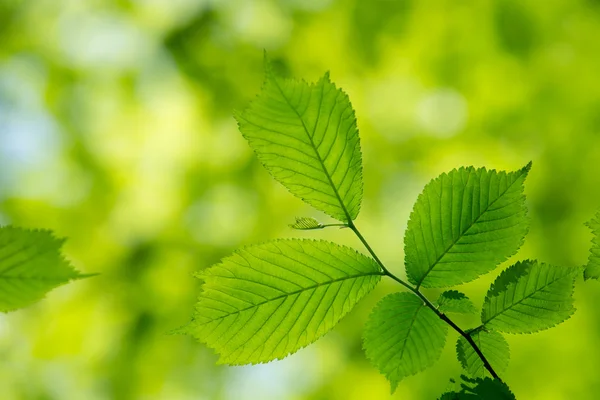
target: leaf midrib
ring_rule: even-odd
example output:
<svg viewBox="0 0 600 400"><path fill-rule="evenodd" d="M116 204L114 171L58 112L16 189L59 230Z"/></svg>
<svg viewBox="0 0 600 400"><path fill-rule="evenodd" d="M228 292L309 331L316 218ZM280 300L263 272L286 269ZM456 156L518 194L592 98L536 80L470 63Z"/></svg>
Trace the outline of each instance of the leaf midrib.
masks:
<svg viewBox="0 0 600 400"><path fill-rule="evenodd" d="M423 282L429 274L433 269L449 251L450 249L454 247L459 240L466 235L466 234L479 220L488 210L497 201L508 192L508 191L521 177L524 171L522 168L519 176L494 200L490 203L464 231L452 242L434 262L428 269L423 276L417 283L416 287L419 288ZM469 174L469 179L471 174ZM440 196L441 199L441 193Z"/></svg>
<svg viewBox="0 0 600 400"><path fill-rule="evenodd" d="M404 338L402 346L402 350L400 355L400 359L403 359L403 356L406 349L406 344L410 336L415 322L422 308L425 307L425 303L421 303L417 309L410 322L406 337Z"/></svg>
<svg viewBox="0 0 600 400"><path fill-rule="evenodd" d="M348 276L317 284L302 288L298 290L280 295L276 297L268 299L259 303L254 304L250 306L221 316L202 323L197 325L205 325L214 322L232 315L238 314L245 311L255 308L259 307L270 302L276 301L280 299L288 297L310 290L315 289L322 286L331 285L335 283L347 280L354 279L367 276L381 276L385 275L383 272L377 271L375 272L367 273Z"/></svg>
<svg viewBox="0 0 600 400"><path fill-rule="evenodd" d="M315 153L317 159L323 171L326 176L333 191L346 217L348 223L353 222L350 214L342 200L340 195L329 173L326 168L324 163L313 140L313 136L316 130L320 117L324 91L324 85L321 85L321 93L318 110L317 120L315 123L315 127L311 135L302 117L298 111L290 102L277 81L276 77L272 76L272 79L275 85L290 108L296 114L302 125L304 131L309 139L311 147Z"/></svg>

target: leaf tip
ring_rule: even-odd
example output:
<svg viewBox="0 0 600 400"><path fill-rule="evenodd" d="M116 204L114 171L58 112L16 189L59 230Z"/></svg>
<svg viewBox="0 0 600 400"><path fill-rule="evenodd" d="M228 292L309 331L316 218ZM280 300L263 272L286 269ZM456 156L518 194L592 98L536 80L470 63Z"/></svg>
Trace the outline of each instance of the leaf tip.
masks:
<svg viewBox="0 0 600 400"><path fill-rule="evenodd" d="M274 78L275 77L275 73L273 67L273 65L269 56L268 55L266 50L264 50L263 61L264 68L265 72L265 77L266 81L270 81L269 80Z"/></svg>
<svg viewBox="0 0 600 400"><path fill-rule="evenodd" d="M263 49L263 62L265 69L266 70L270 68L270 59L268 53L266 49Z"/></svg>
<svg viewBox="0 0 600 400"><path fill-rule="evenodd" d="M392 394L392 395L396 392L399 382L398 380L390 380L390 394Z"/></svg>
<svg viewBox="0 0 600 400"><path fill-rule="evenodd" d="M583 272L583 277L584 281L587 281L591 279L595 279L598 280L598 277L591 271L590 270L589 266L588 268L585 268Z"/></svg>

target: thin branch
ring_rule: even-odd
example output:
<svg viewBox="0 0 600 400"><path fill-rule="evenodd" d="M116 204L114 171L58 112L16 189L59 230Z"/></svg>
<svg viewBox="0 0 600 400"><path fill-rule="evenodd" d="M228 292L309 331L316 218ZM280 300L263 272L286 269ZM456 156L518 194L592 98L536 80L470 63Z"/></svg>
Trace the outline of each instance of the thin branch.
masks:
<svg viewBox="0 0 600 400"><path fill-rule="evenodd" d="M385 275L386 275L406 288L420 298L436 315L450 326L463 337L464 337L471 346L482 361L484 366L495 379L502 381L490 364L471 336L464 331L446 315L438 310L420 291L418 287L414 287L391 273L384 265L373 250L357 228L351 220L348 221L348 226L356 235L376 262L378 263Z"/></svg>

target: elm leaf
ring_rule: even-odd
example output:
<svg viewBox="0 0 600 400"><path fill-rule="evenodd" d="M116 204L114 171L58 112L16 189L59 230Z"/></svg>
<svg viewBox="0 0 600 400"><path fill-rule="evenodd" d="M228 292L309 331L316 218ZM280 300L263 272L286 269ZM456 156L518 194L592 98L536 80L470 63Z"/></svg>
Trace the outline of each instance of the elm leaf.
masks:
<svg viewBox="0 0 600 400"><path fill-rule="evenodd" d="M449 290L440 294L440 295L437 301L439 311L446 313L475 314L477 310L471 301L464 293L454 290Z"/></svg>
<svg viewBox="0 0 600 400"><path fill-rule="evenodd" d="M508 343L501 333L482 329L478 329L467 333L469 334L497 374L501 374L507 369L510 357L510 352ZM490 375L484 366L483 362L472 346L470 345L464 337L460 336L456 344L457 357L463 368L473 377L483 378Z"/></svg>
<svg viewBox="0 0 600 400"><path fill-rule="evenodd" d="M301 230L311 230L322 229L326 227L315 219L308 217L296 217L294 224L290 224L289 226L294 229Z"/></svg>
<svg viewBox="0 0 600 400"><path fill-rule="evenodd" d="M530 260L526 260L517 263L503 271L490 287L484 302L481 319L486 328L508 333L531 333L550 328L568 319L575 311L573 304L574 281L577 273L582 269L578 267L558 267Z"/></svg>
<svg viewBox="0 0 600 400"><path fill-rule="evenodd" d="M415 295L408 293L394 293L385 297L376 305L367 322L363 335L363 345L368 358L391 383L392 393L396 389L399 383L403 378L417 373L431 366L439 359L446 340L447 332L447 325Z"/></svg>
<svg viewBox="0 0 600 400"><path fill-rule="evenodd" d="M409 281L419 287L448 287L471 281L492 270L500 263L515 253L522 244L528 228L523 184L531 166L530 162L526 167L514 172L508 172L464 167L441 175L430 182L419 196L411 214L405 237L405 263Z"/></svg>
<svg viewBox="0 0 600 400"><path fill-rule="evenodd" d="M42 230L29 230L8 226L0 227L0 311L6 312L27 306L43 298L47 292L74 279L82 278L90 275L83 275L74 270L63 257L60 251L64 241L53 236L50 231Z"/></svg>
<svg viewBox="0 0 600 400"><path fill-rule="evenodd" d="M455 391L444 393L439 400L516 400L515 396L510 390L508 386L503 382L497 379L493 379L488 377L484 378L472 378L462 375L461 378L460 388Z"/></svg>
<svg viewBox="0 0 600 400"><path fill-rule="evenodd" d="M235 114L241 132L255 152L260 161L275 179L285 186L290 192L314 207L343 222L349 222L355 219L359 212L363 193L362 174L362 159L358 132L354 111L347 95L332 83L327 72L318 82L311 84L301 81L276 77L267 61L266 66L266 79L261 92L245 111Z"/></svg>
<svg viewBox="0 0 600 400"><path fill-rule="evenodd" d="M374 260L361 254L350 248L325 241L289 239L273 241L239 249L216 265L197 274L204 282L192 322L177 332L191 335L220 353L219 362L235 365L266 362L284 357L313 342L332 329L345 314L380 281L382 273Z"/></svg>

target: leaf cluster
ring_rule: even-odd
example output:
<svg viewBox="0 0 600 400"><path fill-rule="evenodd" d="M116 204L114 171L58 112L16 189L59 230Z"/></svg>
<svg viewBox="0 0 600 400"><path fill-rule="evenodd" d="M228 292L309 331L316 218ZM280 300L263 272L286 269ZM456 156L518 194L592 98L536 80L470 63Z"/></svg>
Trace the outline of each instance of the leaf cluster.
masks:
<svg viewBox="0 0 600 400"><path fill-rule="evenodd" d="M434 303L421 291L430 288L448 288L472 281L492 271L519 251L529 227L523 184L531 170L531 163L515 171L499 171L485 168L461 167L440 175L427 184L414 205L404 238L404 248L407 282L392 274L378 258L354 223L360 211L363 190L360 142L354 111L346 94L332 83L328 73L313 84L275 76L267 60L266 78L261 92L246 110L236 113L239 129L267 171L294 195L341 223L325 225L312 218L297 218L292 229L315 230L333 226L348 227L364 245L368 256L331 242L293 239L277 240L243 248L197 276L205 282L192 321L178 331L193 336L215 350L224 364L242 364L266 362L284 357L311 343L326 333L387 275L409 291L389 294L374 307L364 328L363 345L367 357L390 382L393 392L403 378L422 371L436 362L445 346L449 326L460 334L456 346L457 358L467 374L459 391L445 393L442 399L515 399L498 375L507 370L510 353L505 334L531 333L550 328L568 319L574 313L573 300L574 281L581 268L549 265L535 260L518 261L502 271L490 287L481 310L481 325L462 330L447 316L454 313L475 314L479 311L465 294L454 289L445 290ZM596 236L589 264L585 271L586 279L600 277L600 252L597 239L600 228L600 219L597 215L590 225Z"/></svg>

